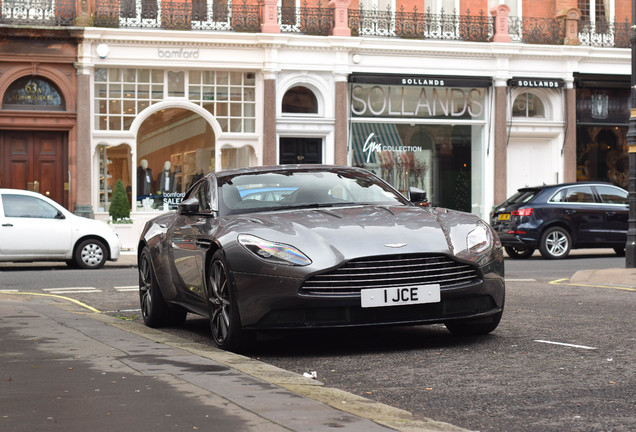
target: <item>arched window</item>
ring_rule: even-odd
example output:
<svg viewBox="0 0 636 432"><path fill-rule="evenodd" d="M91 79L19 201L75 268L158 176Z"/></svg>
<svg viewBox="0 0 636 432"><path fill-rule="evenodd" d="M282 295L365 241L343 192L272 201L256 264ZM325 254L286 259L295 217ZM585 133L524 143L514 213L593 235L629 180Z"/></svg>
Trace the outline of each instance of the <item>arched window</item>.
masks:
<svg viewBox="0 0 636 432"><path fill-rule="evenodd" d="M27 76L18 79L9 86L3 97L2 104L2 109L19 110L32 110L63 111L66 109L64 99L56 86L46 78L34 76Z"/></svg>
<svg viewBox="0 0 636 432"><path fill-rule="evenodd" d="M316 114L318 113L318 103L315 94L308 88L301 86L295 86L287 91L283 97L282 102L282 113L289 113Z"/></svg>
<svg viewBox="0 0 636 432"><path fill-rule="evenodd" d="M545 112L543 103L539 97L532 93L526 92L516 97L512 109L512 117L539 118L545 118Z"/></svg>

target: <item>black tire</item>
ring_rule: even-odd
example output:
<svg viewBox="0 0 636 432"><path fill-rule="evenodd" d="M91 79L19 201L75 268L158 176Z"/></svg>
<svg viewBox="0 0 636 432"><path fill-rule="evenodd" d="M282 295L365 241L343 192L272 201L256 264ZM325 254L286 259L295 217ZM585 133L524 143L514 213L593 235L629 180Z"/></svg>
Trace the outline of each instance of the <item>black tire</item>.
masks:
<svg viewBox="0 0 636 432"><path fill-rule="evenodd" d="M209 266L208 277L208 296L209 320L212 337L217 346L222 349L235 352L241 351L245 349L247 340L243 331L236 301L234 288L228 266L222 251L217 251L213 256Z"/></svg>
<svg viewBox="0 0 636 432"><path fill-rule="evenodd" d="M73 259L77 266L84 269L98 269L103 267L108 257L108 252L105 245L101 240L93 239L85 239L76 246Z"/></svg>
<svg viewBox="0 0 636 432"><path fill-rule="evenodd" d="M561 259L567 257L571 249L572 243L571 237L568 231L560 227L550 227L542 235L539 247L540 252L543 257L549 259Z"/></svg>
<svg viewBox="0 0 636 432"><path fill-rule="evenodd" d="M613 248L617 256L622 257L626 256L625 255L625 248L623 247L617 247Z"/></svg>
<svg viewBox="0 0 636 432"><path fill-rule="evenodd" d="M152 328L168 326L177 326L184 323L186 316L186 311L177 307L172 307L166 303L157 282L152 263L152 258L149 250L145 247L141 254L138 267L139 279L139 293L141 313L145 324Z"/></svg>
<svg viewBox="0 0 636 432"><path fill-rule="evenodd" d="M455 335L460 336L471 336L488 334L495 330L500 323L503 311L494 315L484 318L461 320L457 320L449 321L444 323L448 330Z"/></svg>
<svg viewBox="0 0 636 432"><path fill-rule="evenodd" d="M515 259L526 259L532 256L535 250L534 248L527 248L507 246L504 249L510 258Z"/></svg>

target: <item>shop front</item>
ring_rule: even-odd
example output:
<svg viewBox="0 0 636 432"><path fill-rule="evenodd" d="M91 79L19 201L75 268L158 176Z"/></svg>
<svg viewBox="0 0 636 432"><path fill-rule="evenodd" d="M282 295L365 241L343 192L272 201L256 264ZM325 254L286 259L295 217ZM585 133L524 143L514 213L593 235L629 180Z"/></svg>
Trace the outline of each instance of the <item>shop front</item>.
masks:
<svg viewBox="0 0 636 432"><path fill-rule="evenodd" d="M409 186L415 186L425 190L432 205L470 212L483 216L488 212L485 186L488 160L489 144L487 131L490 102L489 89L492 83L491 78L417 76L354 74L350 76L350 133L349 164L370 169L406 195Z"/></svg>
<svg viewBox="0 0 636 432"><path fill-rule="evenodd" d="M114 226L117 231L131 231L130 241L124 240L124 249L134 249L141 229L146 221L162 212L175 209L191 185L206 174L218 170L257 165L256 148L260 145L256 131L256 73L247 71L178 70L143 67L95 67L93 76L94 110L92 139L93 159L93 205L96 219L110 220L109 209L117 183L122 182L131 207L129 227Z"/></svg>
<svg viewBox="0 0 636 432"><path fill-rule="evenodd" d="M577 181L605 181L621 187L627 190L628 184L628 154L627 135L629 124L630 108L629 104L630 90L630 76L592 75L578 74L576 78L577 92Z"/></svg>

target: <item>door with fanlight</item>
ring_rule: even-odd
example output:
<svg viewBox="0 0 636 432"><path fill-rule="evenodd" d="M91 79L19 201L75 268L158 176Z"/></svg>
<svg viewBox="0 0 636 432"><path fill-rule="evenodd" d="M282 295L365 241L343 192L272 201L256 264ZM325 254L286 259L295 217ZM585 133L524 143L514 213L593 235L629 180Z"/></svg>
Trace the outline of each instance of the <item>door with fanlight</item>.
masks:
<svg viewBox="0 0 636 432"><path fill-rule="evenodd" d="M36 132L30 131L0 131L0 187L29 190L39 192L68 208L68 179L67 132L49 131Z"/></svg>

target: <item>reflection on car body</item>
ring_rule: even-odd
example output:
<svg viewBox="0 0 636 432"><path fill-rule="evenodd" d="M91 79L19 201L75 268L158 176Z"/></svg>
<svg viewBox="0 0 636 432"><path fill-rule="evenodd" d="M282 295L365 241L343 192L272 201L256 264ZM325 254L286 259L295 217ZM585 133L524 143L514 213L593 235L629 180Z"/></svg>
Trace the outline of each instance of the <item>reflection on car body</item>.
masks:
<svg viewBox="0 0 636 432"><path fill-rule="evenodd" d="M222 349L239 350L247 345L253 330L405 324L445 323L452 332L460 334L481 334L493 331L500 321L504 305L503 252L496 235L489 226L475 215L448 210L415 205L369 171L357 168L305 165L250 168L209 174L190 189L177 211L164 214L148 222L141 236L139 246L140 302L145 323L150 326L180 324L189 311L208 317L215 342ZM424 192L412 188L412 198L425 198Z"/></svg>
<svg viewBox="0 0 636 432"><path fill-rule="evenodd" d="M500 205L496 206L491 216L491 224L498 233L508 255L514 258L527 258L538 248L544 258L565 258L573 248L614 248L619 255L624 254L628 224L628 216L627 191L608 183L598 182L573 183L522 188Z"/></svg>

